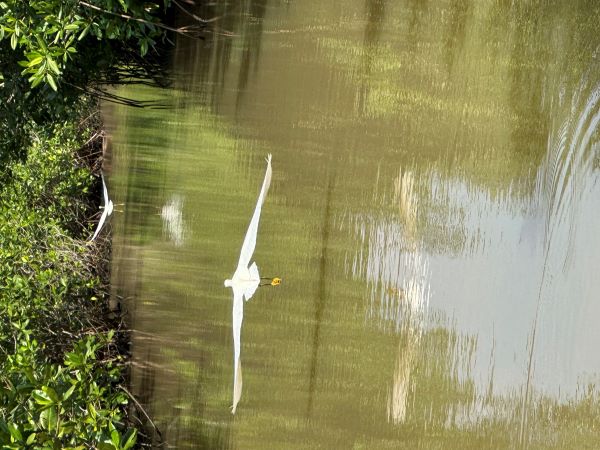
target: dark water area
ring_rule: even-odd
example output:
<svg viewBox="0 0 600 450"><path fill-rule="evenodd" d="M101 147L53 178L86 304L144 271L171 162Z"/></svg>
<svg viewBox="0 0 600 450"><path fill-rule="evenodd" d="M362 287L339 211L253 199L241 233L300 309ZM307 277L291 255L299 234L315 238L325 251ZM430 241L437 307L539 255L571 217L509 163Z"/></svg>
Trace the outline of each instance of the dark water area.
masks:
<svg viewBox="0 0 600 450"><path fill-rule="evenodd" d="M171 66L175 82L167 91L140 86L120 89L118 95L159 102L164 108L137 109L106 104L105 114L111 136L111 155L105 164L114 202L125 204L113 217L112 299L122 303L133 331L132 389L155 419L167 448L342 448L367 449L597 448L600 438L600 277L596 276L600 265L600 6L594 2L422 1L271 2L265 1L222 2L194 11L210 21L205 40L178 39ZM235 416L231 414L233 375L232 294L222 283L233 274L262 181L267 153L272 153L273 178L263 207L254 257L263 276L283 278L281 286L260 288L245 305L241 344L244 386Z"/></svg>

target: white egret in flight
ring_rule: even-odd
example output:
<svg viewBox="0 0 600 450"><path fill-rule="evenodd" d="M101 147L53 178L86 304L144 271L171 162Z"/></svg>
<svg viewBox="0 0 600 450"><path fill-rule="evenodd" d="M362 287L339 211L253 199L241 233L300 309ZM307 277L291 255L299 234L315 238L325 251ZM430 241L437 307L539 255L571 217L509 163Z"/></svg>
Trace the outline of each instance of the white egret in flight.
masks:
<svg viewBox="0 0 600 450"><path fill-rule="evenodd" d="M240 338L243 315L243 301L251 298L260 285L278 285L282 281L278 278L274 278L265 284L261 284L261 278L255 261L249 266L256 244L261 208L270 185L272 172L271 163L271 153L267 158L267 167L264 180L252 218L244 239L237 268L231 279L225 280L224 285L232 288L234 297L233 301L232 322L234 349L234 374L233 395L232 414L234 414L241 395L242 387L242 378L240 358Z"/></svg>
<svg viewBox="0 0 600 450"><path fill-rule="evenodd" d="M113 202L109 199L108 194L107 188L103 174L101 171L101 177L102 181L103 189L104 209L99 221L95 232L93 236L90 240L91 242L96 238L104 224L108 216L112 215L113 209Z"/></svg>

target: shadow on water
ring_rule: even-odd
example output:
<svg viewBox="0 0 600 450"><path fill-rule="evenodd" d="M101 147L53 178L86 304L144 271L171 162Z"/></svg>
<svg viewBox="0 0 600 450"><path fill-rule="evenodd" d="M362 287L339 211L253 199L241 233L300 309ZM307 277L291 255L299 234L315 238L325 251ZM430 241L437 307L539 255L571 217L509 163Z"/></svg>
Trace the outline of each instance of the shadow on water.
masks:
<svg viewBox="0 0 600 450"><path fill-rule="evenodd" d="M318 357L320 342L321 325L323 318L323 313L326 305L328 278L327 265L328 255L329 237L332 219L331 208L331 198L335 181L335 175L328 174L327 191L323 216L321 243L321 252L319 260L319 276L317 292L314 304L314 326L312 346L312 353L310 363L310 369L308 393L308 399L306 417L310 420L312 416L318 367Z"/></svg>

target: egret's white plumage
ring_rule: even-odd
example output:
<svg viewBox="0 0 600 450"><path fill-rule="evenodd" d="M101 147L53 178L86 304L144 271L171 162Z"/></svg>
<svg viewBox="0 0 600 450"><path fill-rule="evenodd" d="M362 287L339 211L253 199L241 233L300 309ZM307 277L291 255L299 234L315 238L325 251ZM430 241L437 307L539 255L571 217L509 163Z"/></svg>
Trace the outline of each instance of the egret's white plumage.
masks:
<svg viewBox="0 0 600 450"><path fill-rule="evenodd" d="M113 209L113 202L109 199L108 194L107 188L103 174L101 171L101 177L103 188L104 209L99 221L95 232L93 236L90 240L91 242L96 238L103 226L108 216L112 215Z"/></svg>
<svg viewBox="0 0 600 450"><path fill-rule="evenodd" d="M233 289L233 300L232 321L234 348L234 377L232 414L234 414L241 395L242 387L242 375L240 359L240 339L243 316L243 302L249 300L260 285L260 276L256 262L249 266L256 244L257 235L261 209L270 185L272 172L271 163L271 153L267 158L267 168L262 186L252 218L244 239L237 268L231 279L225 280L224 285Z"/></svg>

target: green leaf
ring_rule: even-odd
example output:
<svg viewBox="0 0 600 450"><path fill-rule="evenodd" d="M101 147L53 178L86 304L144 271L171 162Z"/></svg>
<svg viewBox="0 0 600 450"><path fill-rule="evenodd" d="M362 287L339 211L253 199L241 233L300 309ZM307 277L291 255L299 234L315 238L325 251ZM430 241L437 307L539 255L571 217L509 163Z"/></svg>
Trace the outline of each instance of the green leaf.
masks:
<svg viewBox="0 0 600 450"><path fill-rule="evenodd" d="M51 402L57 403L59 402L59 398L56 392L53 388L47 386L43 386L42 389L44 393L48 395L48 397L53 401Z"/></svg>
<svg viewBox="0 0 600 450"><path fill-rule="evenodd" d="M47 62L50 69L53 72L57 75L60 75L60 71L56 63L52 58L48 57L47 58ZM56 89L57 88L53 89L56 90Z"/></svg>
<svg viewBox="0 0 600 450"><path fill-rule="evenodd" d="M98 449L101 450L117 450L117 447L114 446L113 443L109 442L101 442L99 443L98 444Z"/></svg>
<svg viewBox="0 0 600 450"><path fill-rule="evenodd" d="M73 385L64 393L62 397L63 401L67 400L73 393L77 385Z"/></svg>
<svg viewBox="0 0 600 450"><path fill-rule="evenodd" d="M35 66L39 64L43 61L43 57L42 56L38 56L40 57L37 57L27 63L27 67L31 67Z"/></svg>
<svg viewBox="0 0 600 450"><path fill-rule="evenodd" d="M74 34L70 36L70 37L67 41L64 47L67 50L72 45L75 40L76 36Z"/></svg>
<svg viewBox="0 0 600 450"><path fill-rule="evenodd" d="M88 411L93 419L96 419L97 413L95 408L92 403L88 404Z"/></svg>
<svg viewBox="0 0 600 450"><path fill-rule="evenodd" d="M33 52L29 52L25 53L25 55L29 61L30 61L39 57L43 57L44 56L40 53L36 51L31 51Z"/></svg>
<svg viewBox="0 0 600 450"><path fill-rule="evenodd" d="M34 382L35 384L36 380L33 369L32 367L27 367L23 369L23 370L29 382L33 384Z"/></svg>
<svg viewBox="0 0 600 450"><path fill-rule="evenodd" d="M40 415L40 421L43 428L49 431L53 431L56 427L57 421L57 416L56 409L53 405L43 411Z"/></svg>
<svg viewBox="0 0 600 450"><path fill-rule="evenodd" d="M129 429L123 437L122 439L121 448L123 450L128 450L134 446L137 440L137 430L135 429Z"/></svg>
<svg viewBox="0 0 600 450"><path fill-rule="evenodd" d="M13 441L15 441L19 442L23 440L21 432L16 424L12 423L10 423L6 426L8 426L9 432Z"/></svg>
<svg viewBox="0 0 600 450"><path fill-rule="evenodd" d="M35 433L31 433L28 437L26 441L27 446L28 445L32 445L36 438L37 434Z"/></svg>
<svg viewBox="0 0 600 450"><path fill-rule="evenodd" d="M89 25L84 28L84 29L80 34L78 38L79 41L83 39L88 33L90 29L90 25Z"/></svg>
<svg viewBox="0 0 600 450"><path fill-rule="evenodd" d="M114 429L114 425L112 429L110 434L111 438L111 441L116 448L119 448L119 446L121 439L120 432L119 434L118 430Z"/></svg>
<svg viewBox="0 0 600 450"><path fill-rule="evenodd" d="M147 54L148 48L148 41L146 40L142 40L140 44L141 56L145 56Z"/></svg>
<svg viewBox="0 0 600 450"><path fill-rule="evenodd" d="M47 51L47 47L43 39L37 34L36 33L35 37L38 44L45 54Z"/></svg>
<svg viewBox="0 0 600 450"><path fill-rule="evenodd" d="M32 82L31 87L34 88L40 84L43 79L43 77L39 75L35 75L31 77L30 76L29 82Z"/></svg>
<svg viewBox="0 0 600 450"><path fill-rule="evenodd" d="M56 83L54 79L50 73L46 74L46 80L51 87L54 91L57 91L57 87Z"/></svg>
<svg viewBox="0 0 600 450"><path fill-rule="evenodd" d="M34 399L38 404L46 406L51 404L54 403L52 399L47 393L42 390L33 390L31 394Z"/></svg>
<svg viewBox="0 0 600 450"><path fill-rule="evenodd" d="M11 37L11 47L14 51L16 49L17 43L17 37L16 33L13 33Z"/></svg>

